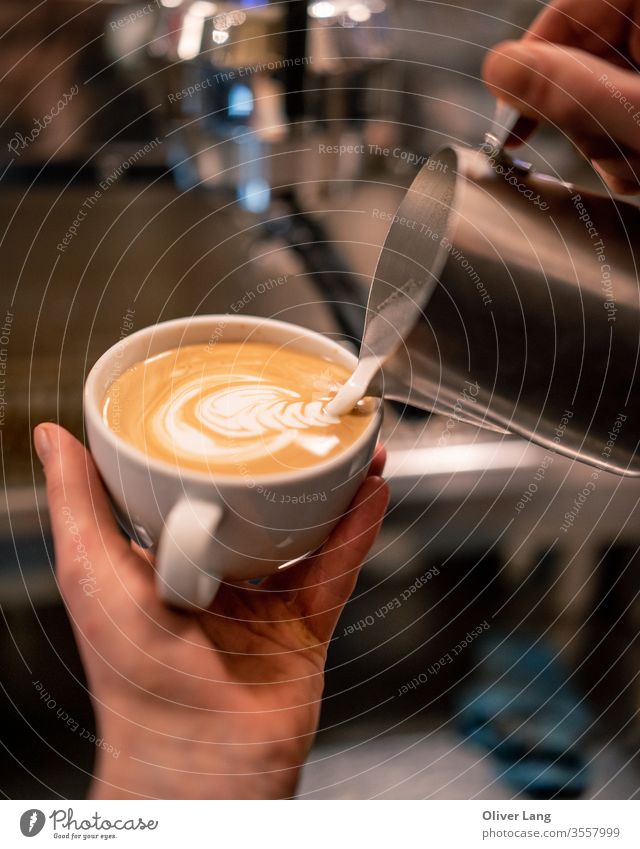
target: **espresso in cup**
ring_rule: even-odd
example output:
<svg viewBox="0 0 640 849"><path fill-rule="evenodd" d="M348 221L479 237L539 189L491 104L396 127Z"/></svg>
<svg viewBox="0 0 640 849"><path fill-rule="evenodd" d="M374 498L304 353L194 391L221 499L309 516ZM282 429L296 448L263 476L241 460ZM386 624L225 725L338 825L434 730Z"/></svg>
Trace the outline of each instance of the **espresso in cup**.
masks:
<svg viewBox="0 0 640 849"><path fill-rule="evenodd" d="M288 347L247 341L236 343L196 344L168 350L131 366L108 387L102 406L103 420L118 436L149 456L184 468L208 473L246 476L293 472L327 462L351 446L366 431L377 406L366 402L350 413L339 418L325 413L325 404L349 378L350 372L339 364Z"/></svg>

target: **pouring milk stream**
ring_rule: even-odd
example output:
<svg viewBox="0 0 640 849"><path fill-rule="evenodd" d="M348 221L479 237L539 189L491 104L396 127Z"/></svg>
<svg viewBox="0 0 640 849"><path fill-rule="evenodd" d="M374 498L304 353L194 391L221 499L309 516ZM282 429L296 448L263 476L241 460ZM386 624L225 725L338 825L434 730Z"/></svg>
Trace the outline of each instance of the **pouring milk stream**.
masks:
<svg viewBox="0 0 640 849"><path fill-rule="evenodd" d="M430 203L435 200L431 195L428 173L423 170L409 188L394 217L381 252L369 293L363 338L357 368L348 381L325 407L326 413L332 416L346 415L366 394L371 382L386 362L404 342L418 321L436 284L443 262L428 269L415 260L411 245L415 238L427 237L439 242L444 237L452 200L452 193L437 201L429 226L429 232L425 232L424 211L425 197ZM520 115L509 106L498 102L491 128L485 135L483 149L491 157L501 152ZM428 407L435 412L441 411L437 401L434 397ZM477 424L477 420L470 415L464 420Z"/></svg>

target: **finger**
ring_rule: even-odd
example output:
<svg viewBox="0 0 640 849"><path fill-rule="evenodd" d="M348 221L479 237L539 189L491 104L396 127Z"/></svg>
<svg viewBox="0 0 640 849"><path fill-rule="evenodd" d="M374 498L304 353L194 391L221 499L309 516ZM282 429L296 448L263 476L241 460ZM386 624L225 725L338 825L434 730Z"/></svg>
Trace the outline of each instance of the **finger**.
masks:
<svg viewBox="0 0 640 849"><path fill-rule="evenodd" d="M102 599L107 593L107 588L113 584L108 575L110 561L123 558L130 550L126 540L121 536L93 461L84 447L67 431L52 424L38 425L34 433L34 445L43 465L46 481L50 516L56 556L56 570L63 591L70 604L79 598L100 594Z"/></svg>
<svg viewBox="0 0 640 849"><path fill-rule="evenodd" d="M638 192L640 184L640 155L627 147L619 144L613 140L604 136L594 137L575 135L572 140L578 149L600 174L613 192L626 194Z"/></svg>
<svg viewBox="0 0 640 849"><path fill-rule="evenodd" d="M376 448L371 464L368 471L368 475L378 477L382 475L386 463L387 455L385 447L380 442Z"/></svg>
<svg viewBox="0 0 640 849"><path fill-rule="evenodd" d="M485 81L496 97L508 102L529 118L548 121L571 137L610 138L637 151L640 146L640 79L637 73L623 70L583 51L528 41L502 43L486 57L483 71Z"/></svg>
<svg viewBox="0 0 640 849"><path fill-rule="evenodd" d="M155 558L150 549L144 548L139 544L132 540L130 544L132 550L140 560L140 561L155 569Z"/></svg>
<svg viewBox="0 0 640 849"><path fill-rule="evenodd" d="M537 16L525 37L578 48L598 56L607 56L617 49L622 51L628 41L636 62L640 56L636 48L640 43L637 37L637 27L640 17L639 13L640 5L636 0L599 0L588 2L584 0L556 0Z"/></svg>
<svg viewBox="0 0 640 849"><path fill-rule="evenodd" d="M581 139L579 138L575 140L577 146L587 159L591 160L593 166L600 174L613 191L621 193L629 193L638 192L640 184L640 155L625 148L621 148L605 140Z"/></svg>
<svg viewBox="0 0 640 849"><path fill-rule="evenodd" d="M606 166L594 161L593 166L598 172L613 193L623 195L629 195L638 194L640 190L640 181L638 177L630 178L608 171ZM640 170L635 173L640 175Z"/></svg>
<svg viewBox="0 0 640 849"><path fill-rule="evenodd" d="M278 576L280 591L288 591L294 594L296 604L311 631L323 642L329 640L344 606L354 588L361 565L377 537L389 498L388 486L382 478L371 476L364 482L346 515L334 530L318 553L297 566Z"/></svg>

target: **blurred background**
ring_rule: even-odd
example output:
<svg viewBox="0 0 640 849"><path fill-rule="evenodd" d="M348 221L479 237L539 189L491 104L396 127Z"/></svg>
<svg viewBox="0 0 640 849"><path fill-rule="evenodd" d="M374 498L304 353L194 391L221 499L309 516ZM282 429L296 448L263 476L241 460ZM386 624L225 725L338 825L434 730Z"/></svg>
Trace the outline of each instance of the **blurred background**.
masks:
<svg viewBox="0 0 640 849"><path fill-rule="evenodd" d="M29 440L34 424L51 419L83 435L81 392L85 374L101 352L135 329L177 316L241 311L297 322L358 346L368 285L388 226L382 213L393 212L426 156L447 141L477 146L495 107L479 79L482 59L491 44L520 35L543 5L537 0L291 0L271 3L156 0L135 4L113 0L3 0L0 9L0 270L0 443L5 496L0 504L1 793L10 798L83 797L95 753L93 717L83 674L56 585L41 473ZM518 439L499 437L458 423L443 448L441 418L389 404L384 418L392 498L382 536L345 611L331 648L321 729L299 791L304 798L511 798L515 796L629 798L639 794L640 610L638 483L605 475L566 534L559 529L591 471L559 457L540 475L543 453ZM552 131L540 130L521 155L562 179L594 183L589 167ZM536 493L518 513L516 505L535 479Z"/></svg>

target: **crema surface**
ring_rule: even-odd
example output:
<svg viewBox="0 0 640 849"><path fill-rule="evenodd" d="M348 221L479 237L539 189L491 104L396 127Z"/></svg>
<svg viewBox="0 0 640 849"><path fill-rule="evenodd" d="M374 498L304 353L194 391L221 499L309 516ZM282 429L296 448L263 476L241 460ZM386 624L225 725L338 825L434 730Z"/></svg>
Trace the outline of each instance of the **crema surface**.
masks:
<svg viewBox="0 0 640 849"><path fill-rule="evenodd" d="M336 364L284 347L245 342L195 345L170 350L132 366L113 382L103 401L103 417L108 426L123 439L151 456L186 468L209 472L250 476L298 470L326 461L352 444L367 427L373 410L355 411L339 418L324 413L324 404L351 375L347 370Z"/></svg>

